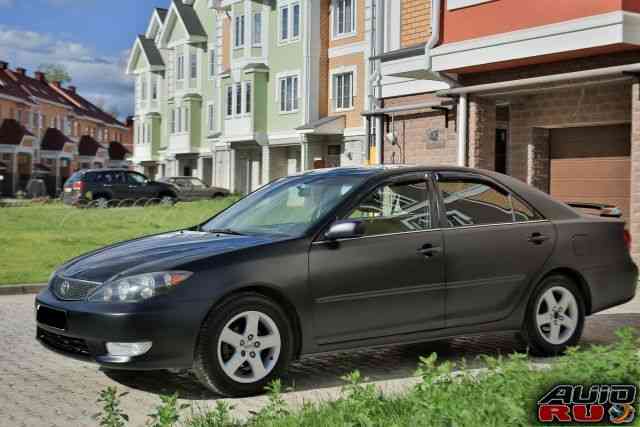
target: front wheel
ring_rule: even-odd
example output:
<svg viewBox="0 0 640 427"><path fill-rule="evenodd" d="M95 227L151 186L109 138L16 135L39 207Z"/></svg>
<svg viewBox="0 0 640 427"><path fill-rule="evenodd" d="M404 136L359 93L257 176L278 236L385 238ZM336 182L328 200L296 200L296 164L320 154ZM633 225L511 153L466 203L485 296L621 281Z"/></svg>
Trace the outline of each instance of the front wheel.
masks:
<svg viewBox="0 0 640 427"><path fill-rule="evenodd" d="M556 355L565 351L567 347L576 345L582 334L585 318L585 305L582 293L574 282L567 277L560 275L554 275L545 279L534 294L527 309L527 315L523 329L523 334L532 353L538 355Z"/></svg>
<svg viewBox="0 0 640 427"><path fill-rule="evenodd" d="M263 392L266 385L285 371L292 357L293 351L293 334L291 325L281 307L271 300L261 295L253 293L246 293L237 295L214 308L201 329L194 365L194 373L201 383L211 390L224 396L237 397L255 395Z"/></svg>

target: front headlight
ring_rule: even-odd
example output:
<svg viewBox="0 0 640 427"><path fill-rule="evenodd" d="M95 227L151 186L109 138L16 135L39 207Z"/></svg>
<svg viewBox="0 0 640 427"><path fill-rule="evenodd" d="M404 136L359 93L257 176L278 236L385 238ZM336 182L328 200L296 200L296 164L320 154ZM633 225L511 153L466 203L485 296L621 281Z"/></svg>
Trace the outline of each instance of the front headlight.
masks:
<svg viewBox="0 0 640 427"><path fill-rule="evenodd" d="M106 302L131 303L143 301L155 296L164 294L190 277L193 273L185 271L170 271L166 272L149 273L126 277L110 282L106 283L100 287L89 297L89 301L96 302Z"/></svg>

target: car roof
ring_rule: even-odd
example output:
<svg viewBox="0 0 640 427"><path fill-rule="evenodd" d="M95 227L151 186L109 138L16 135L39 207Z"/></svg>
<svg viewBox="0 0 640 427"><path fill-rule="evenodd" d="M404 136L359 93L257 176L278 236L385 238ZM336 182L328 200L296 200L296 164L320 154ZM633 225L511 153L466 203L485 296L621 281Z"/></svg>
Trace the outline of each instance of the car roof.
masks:
<svg viewBox="0 0 640 427"><path fill-rule="evenodd" d="M99 169L87 169L79 171L79 172L86 173L107 172L135 172L128 169L120 168L101 168Z"/></svg>
<svg viewBox="0 0 640 427"><path fill-rule="evenodd" d="M577 211L565 204L554 199L546 193L513 177L492 171L474 168L454 166L443 166L409 165L398 164L393 165L352 166L306 171L296 175L301 176L318 175L335 176L364 175L371 179L390 177L414 172L418 173L422 172L426 173L431 172L436 173L441 172L474 174L493 179L530 204L546 218L555 220L576 218L581 216Z"/></svg>

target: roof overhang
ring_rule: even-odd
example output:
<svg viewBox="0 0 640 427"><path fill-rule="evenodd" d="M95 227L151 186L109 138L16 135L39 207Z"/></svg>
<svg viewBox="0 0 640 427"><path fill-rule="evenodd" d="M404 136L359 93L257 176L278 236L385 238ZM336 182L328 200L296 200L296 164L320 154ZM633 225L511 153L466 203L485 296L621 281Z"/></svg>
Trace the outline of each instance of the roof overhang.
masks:
<svg viewBox="0 0 640 427"><path fill-rule="evenodd" d="M501 63L507 64L529 58L541 57L591 49L621 46L640 46L640 14L626 11L615 11L536 27L440 45L431 50L432 69L437 72L455 72L469 68Z"/></svg>
<svg viewBox="0 0 640 427"><path fill-rule="evenodd" d="M339 115L335 116L328 116L312 122L310 122L295 129L298 134L303 135L343 135L346 125L346 115Z"/></svg>
<svg viewBox="0 0 640 427"><path fill-rule="evenodd" d="M138 36L135 42L127 63L126 72L129 75L134 75L143 72L152 71L163 71L166 66L158 64L153 64L147 52L142 44L142 36ZM146 62L146 66L142 69L136 69L134 66L141 54L144 57Z"/></svg>

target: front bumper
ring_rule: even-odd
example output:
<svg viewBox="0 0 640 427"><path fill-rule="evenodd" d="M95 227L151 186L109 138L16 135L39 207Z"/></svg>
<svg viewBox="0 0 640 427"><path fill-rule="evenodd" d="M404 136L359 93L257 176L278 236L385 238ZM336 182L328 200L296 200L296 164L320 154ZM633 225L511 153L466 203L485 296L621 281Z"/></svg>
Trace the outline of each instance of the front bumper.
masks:
<svg viewBox="0 0 640 427"><path fill-rule="evenodd" d="M157 298L138 304L112 304L90 303L83 301L60 301L48 289L44 289L36 298L36 311L40 305L65 312L66 324L63 330L38 321L36 339L46 348L69 357L96 362L102 366L118 369L147 370L164 369L187 369L192 366L194 351L201 324L209 309L208 304L199 301L191 302L174 302L166 298ZM154 344L147 353L134 357L110 356L106 349L106 342L141 342L150 341Z"/></svg>

